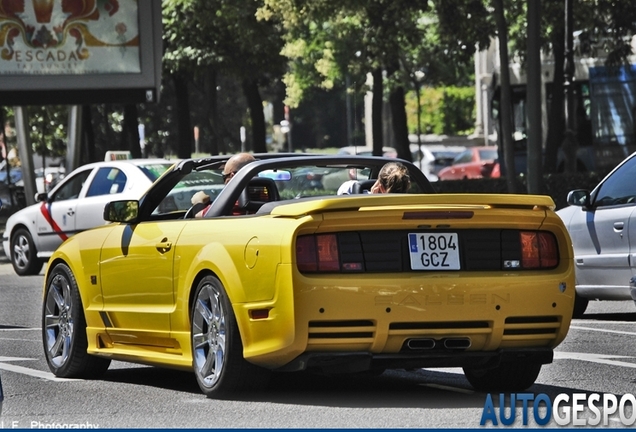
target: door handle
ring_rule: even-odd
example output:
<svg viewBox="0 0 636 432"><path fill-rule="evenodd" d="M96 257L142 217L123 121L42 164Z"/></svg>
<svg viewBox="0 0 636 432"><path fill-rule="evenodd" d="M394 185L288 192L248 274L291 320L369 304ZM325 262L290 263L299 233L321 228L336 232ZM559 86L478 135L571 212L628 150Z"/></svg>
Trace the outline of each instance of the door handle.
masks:
<svg viewBox="0 0 636 432"><path fill-rule="evenodd" d="M167 252L171 249L172 245L173 244L166 239L168 238L164 238L162 241L156 244L156 249L162 254Z"/></svg>
<svg viewBox="0 0 636 432"><path fill-rule="evenodd" d="M624 222L620 221L622 222L615 222L613 225L614 229L618 231L622 231L624 227Z"/></svg>

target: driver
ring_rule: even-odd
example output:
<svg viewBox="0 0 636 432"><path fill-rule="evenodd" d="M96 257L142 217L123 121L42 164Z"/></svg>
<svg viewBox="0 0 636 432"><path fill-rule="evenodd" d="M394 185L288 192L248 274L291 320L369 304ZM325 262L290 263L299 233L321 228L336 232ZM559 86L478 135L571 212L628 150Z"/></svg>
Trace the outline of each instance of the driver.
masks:
<svg viewBox="0 0 636 432"><path fill-rule="evenodd" d="M252 162L257 160L251 153L238 153L229 158L225 164L222 174L225 186L229 182L240 169ZM205 217L211 206L211 202L209 202L207 206L194 216L200 218ZM233 215L242 214L236 207L233 210ZM194 198L202 192L202 190L192 197L192 204L195 204ZM209 196L203 193L207 197L209 201Z"/></svg>

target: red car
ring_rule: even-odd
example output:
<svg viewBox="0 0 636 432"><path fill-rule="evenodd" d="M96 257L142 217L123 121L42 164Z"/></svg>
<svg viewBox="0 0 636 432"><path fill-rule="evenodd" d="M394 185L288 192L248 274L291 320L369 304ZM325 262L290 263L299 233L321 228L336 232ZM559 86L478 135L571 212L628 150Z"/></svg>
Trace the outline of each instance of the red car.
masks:
<svg viewBox="0 0 636 432"><path fill-rule="evenodd" d="M439 180L454 180L484 178L495 178L500 176L497 147L495 146L478 146L469 148L457 155L451 165L439 171Z"/></svg>

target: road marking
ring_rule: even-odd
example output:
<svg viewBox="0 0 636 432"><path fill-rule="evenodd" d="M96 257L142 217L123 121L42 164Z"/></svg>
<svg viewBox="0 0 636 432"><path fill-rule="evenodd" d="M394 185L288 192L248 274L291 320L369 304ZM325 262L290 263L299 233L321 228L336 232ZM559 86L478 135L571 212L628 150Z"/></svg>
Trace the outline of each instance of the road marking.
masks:
<svg viewBox="0 0 636 432"><path fill-rule="evenodd" d="M419 385L423 386L436 389L437 389L455 392L465 394L474 394L475 392L471 390L449 386L437 384L429 384L425 383Z"/></svg>
<svg viewBox="0 0 636 432"><path fill-rule="evenodd" d="M0 332L6 332L25 331L39 331L42 329L40 328L0 328Z"/></svg>
<svg viewBox="0 0 636 432"><path fill-rule="evenodd" d="M0 337L0 341L12 341L31 342L40 342L42 341L38 339L34 339L16 338L8 338Z"/></svg>
<svg viewBox="0 0 636 432"><path fill-rule="evenodd" d="M571 330L572 329L602 332L609 333L621 334L625 335L636 336L636 332L630 332L615 330L611 330L594 328L575 326L570 326Z"/></svg>
<svg viewBox="0 0 636 432"><path fill-rule="evenodd" d="M6 357L1 357L0 355L0 362L22 361L35 360L37 359L29 358L24 358Z"/></svg>
<svg viewBox="0 0 636 432"><path fill-rule="evenodd" d="M38 378L42 378L51 381L61 382L70 381L74 381L76 380L55 377L52 373L48 372L44 372L37 370L27 368L10 364L0 363L0 369L7 371L18 373Z"/></svg>
<svg viewBox="0 0 636 432"><path fill-rule="evenodd" d="M632 368L636 368L636 363L624 362L611 359L632 359L636 357L630 356L624 356L604 354L581 353L569 352L554 352L554 359L557 360L565 359L570 360L576 360L585 361L602 364Z"/></svg>
<svg viewBox="0 0 636 432"><path fill-rule="evenodd" d="M38 378L42 378L51 381L60 382L73 381L77 380L71 379L59 378L54 376L51 372L45 372L20 366L5 363L3 362L20 361L31 361L37 359L29 358L1 357L0 358L0 369L8 371L22 374Z"/></svg>

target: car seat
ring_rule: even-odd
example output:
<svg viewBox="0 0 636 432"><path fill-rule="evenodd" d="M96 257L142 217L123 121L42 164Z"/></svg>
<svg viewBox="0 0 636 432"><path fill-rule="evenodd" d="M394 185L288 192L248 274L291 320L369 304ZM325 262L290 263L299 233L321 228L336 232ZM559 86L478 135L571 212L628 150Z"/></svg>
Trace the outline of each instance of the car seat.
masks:
<svg viewBox="0 0 636 432"><path fill-rule="evenodd" d="M371 187L375 184L376 180L374 179L371 179L367 180L363 180L355 182L352 187L352 192L353 194L357 194L370 193Z"/></svg>
<svg viewBox="0 0 636 432"><path fill-rule="evenodd" d="M280 200L279 192L276 184L273 179L262 177L256 177L251 179L247 187L242 192L238 200L238 209L248 214L256 213L264 203Z"/></svg>

